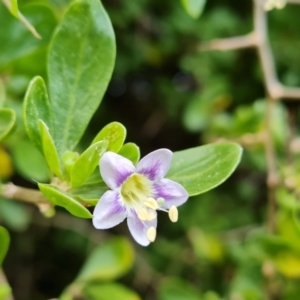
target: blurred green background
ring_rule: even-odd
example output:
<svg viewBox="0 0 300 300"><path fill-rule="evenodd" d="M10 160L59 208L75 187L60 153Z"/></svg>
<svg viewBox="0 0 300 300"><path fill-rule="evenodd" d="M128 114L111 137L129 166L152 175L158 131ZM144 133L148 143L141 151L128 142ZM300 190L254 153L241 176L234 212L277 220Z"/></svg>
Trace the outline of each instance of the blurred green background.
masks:
<svg viewBox="0 0 300 300"><path fill-rule="evenodd" d="M299 206L296 197L285 189L278 191L277 231L271 235L265 228L267 209L266 164L263 146L255 143L246 147L240 167L224 184L212 191L190 199L179 211L179 222L171 225L166 214L160 213L157 240L147 248L143 248L133 242L125 223L104 232L95 230L89 221L77 219L60 209L54 218L46 219L32 206L0 199L0 223L9 229L12 240L9 253L4 263L4 270L18 300L38 300L56 298L61 295L61 299L172 300L217 299L244 300L273 299L300 300L300 231L298 221ZM264 127L265 94L260 62L254 49L237 50L224 52L199 52L200 42L246 34L252 30L252 2L235 0L208 0L200 17L193 18L184 9L180 1L168 0L102 0L112 21L117 41L117 58L114 74L101 106L93 118L79 148L86 146L104 125L112 121L122 122L128 131L128 140L140 145L142 156L162 146L175 151L223 139L234 140L259 134ZM46 76L46 54L53 31L71 0L51 0L19 1L21 11L35 27L43 38L37 41L0 3L0 75L6 91L7 105L16 110L18 117L17 131L0 146L0 177L19 185L32 188L37 187L32 178L47 183L48 176L43 158L29 142L24 129L21 110L23 97L29 82L34 75ZM300 6L288 5L285 9L269 11L269 36L281 82L289 86L300 86L299 24ZM285 152L288 133L286 112L297 111L298 105L276 105L273 116L272 132L278 156L278 164L285 175L287 163ZM91 284L84 286L79 280L93 264L96 271ZM298 171L300 164L296 155L294 175Z"/></svg>

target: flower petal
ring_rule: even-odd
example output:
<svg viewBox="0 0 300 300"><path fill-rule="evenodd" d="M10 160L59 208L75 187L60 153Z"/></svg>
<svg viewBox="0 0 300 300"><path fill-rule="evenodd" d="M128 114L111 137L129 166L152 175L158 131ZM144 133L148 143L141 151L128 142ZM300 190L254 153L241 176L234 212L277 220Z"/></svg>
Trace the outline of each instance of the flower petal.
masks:
<svg viewBox="0 0 300 300"><path fill-rule="evenodd" d="M172 205L179 206L186 202L189 196L188 193L182 185L178 183L168 179L165 178L154 184L155 196L156 199L160 197L164 199L165 201L165 205L164 203L163 208L170 208Z"/></svg>
<svg viewBox="0 0 300 300"><path fill-rule="evenodd" d="M93 224L95 228L100 229L107 229L115 226L122 222L126 218L127 214L126 208L121 205L120 200L120 196L118 192L114 191L106 191L100 199L96 206L94 210L93 217Z"/></svg>
<svg viewBox="0 0 300 300"><path fill-rule="evenodd" d="M102 157L100 161L100 172L102 177L104 181L111 189L115 189L121 185L135 170L133 163L129 160L113 152L107 151Z"/></svg>
<svg viewBox="0 0 300 300"><path fill-rule="evenodd" d="M160 149L155 151L154 151L145 156L138 164L137 167L137 172L146 176L151 180L154 181L162 179L166 174L168 171L170 167L171 162L173 153L170 150L166 149Z"/></svg>
<svg viewBox="0 0 300 300"><path fill-rule="evenodd" d="M150 221L141 221L134 210L130 210L128 216L127 221L128 227L133 237L136 241L138 243L143 246L148 246L150 243L147 237L147 230L151 227L157 228L157 216L154 220Z"/></svg>

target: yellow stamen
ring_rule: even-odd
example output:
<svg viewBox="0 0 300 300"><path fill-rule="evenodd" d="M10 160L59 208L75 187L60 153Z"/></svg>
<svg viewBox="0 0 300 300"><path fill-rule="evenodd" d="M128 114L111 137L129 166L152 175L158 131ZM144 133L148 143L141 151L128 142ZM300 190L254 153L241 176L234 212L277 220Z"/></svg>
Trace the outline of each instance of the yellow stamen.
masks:
<svg viewBox="0 0 300 300"><path fill-rule="evenodd" d="M147 219L147 221L151 221L155 219L156 218L156 214L153 212L148 212Z"/></svg>
<svg viewBox="0 0 300 300"><path fill-rule="evenodd" d="M157 201L156 200L152 198L148 198L144 203L146 207L151 209L156 210L158 207Z"/></svg>
<svg viewBox="0 0 300 300"><path fill-rule="evenodd" d="M176 208L177 207L173 205L169 210L169 217L172 222L177 222L178 220L178 209Z"/></svg>
<svg viewBox="0 0 300 300"><path fill-rule="evenodd" d="M154 242L156 237L156 229L154 227L150 227L147 231L147 237L150 242Z"/></svg>
<svg viewBox="0 0 300 300"><path fill-rule="evenodd" d="M141 221L145 221L148 220L148 211L145 209L141 209L137 211L137 215L138 217Z"/></svg>

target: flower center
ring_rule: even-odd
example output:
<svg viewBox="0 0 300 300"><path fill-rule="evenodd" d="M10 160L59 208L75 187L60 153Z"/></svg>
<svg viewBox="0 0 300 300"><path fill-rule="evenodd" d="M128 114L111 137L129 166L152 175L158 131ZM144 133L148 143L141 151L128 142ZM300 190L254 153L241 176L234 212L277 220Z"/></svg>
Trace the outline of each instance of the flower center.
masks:
<svg viewBox="0 0 300 300"><path fill-rule="evenodd" d="M122 184L121 191L120 191L124 201L127 205L130 205L134 206L140 203L142 203L149 197L151 197L152 193L152 188L150 180L148 179L144 176L140 174L132 174L131 176L127 178L125 182Z"/></svg>

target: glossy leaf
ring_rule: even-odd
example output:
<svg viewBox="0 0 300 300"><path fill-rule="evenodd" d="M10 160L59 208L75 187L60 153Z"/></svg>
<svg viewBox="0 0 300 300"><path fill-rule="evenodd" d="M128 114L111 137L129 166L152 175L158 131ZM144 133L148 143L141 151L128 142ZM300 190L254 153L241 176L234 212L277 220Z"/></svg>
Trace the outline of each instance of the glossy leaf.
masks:
<svg viewBox="0 0 300 300"><path fill-rule="evenodd" d="M30 83L27 90L24 101L23 108L23 117L27 133L33 144L43 153L41 134L39 128L39 120L43 121L51 131L52 125L51 112L49 99L44 81L41 77L37 76Z"/></svg>
<svg viewBox="0 0 300 300"><path fill-rule="evenodd" d="M101 295L101 300L110 300L114 299L131 300L139 300L141 299L138 294L137 294L133 291L129 289L125 286L117 283L108 283L104 284L91 284L87 285L84 289L84 293L87 298L91 300L99 300L99 295Z"/></svg>
<svg viewBox="0 0 300 300"><path fill-rule="evenodd" d="M136 165L140 159L140 150L138 146L136 144L132 143L128 143L124 144L118 153L119 154L127 158L133 162Z"/></svg>
<svg viewBox="0 0 300 300"><path fill-rule="evenodd" d="M59 190L54 186L40 183L39 188L44 195L49 201L55 205L63 207L67 210L73 215L82 218L91 218L92 214L83 206L78 202L65 193Z"/></svg>
<svg viewBox="0 0 300 300"><path fill-rule="evenodd" d="M206 0L181 0L182 5L186 11L191 17L195 19L199 17L202 13L203 10L206 2Z"/></svg>
<svg viewBox="0 0 300 300"><path fill-rule="evenodd" d="M74 198L81 202L88 203L86 204L92 205L96 205L100 198L108 189L107 185L103 182L98 182L100 183L90 184L86 184L80 187L70 190L70 192Z"/></svg>
<svg viewBox="0 0 300 300"><path fill-rule="evenodd" d="M49 168L57 177L62 178L62 174L60 161L57 152L57 150L51 135L47 126L43 121L39 120L39 126L41 134L43 151Z"/></svg>
<svg viewBox="0 0 300 300"><path fill-rule="evenodd" d="M111 77L114 65L115 57L115 39L114 34L110 20L102 6L101 2L97 0L79 0L71 4L58 27L51 44L50 48L48 65L49 87L52 110L54 118L54 139L58 147L58 152L60 155L67 150L73 150L79 141L96 109L98 108Z"/></svg>
<svg viewBox="0 0 300 300"><path fill-rule="evenodd" d="M50 178L50 173L48 169L46 161L42 154L38 150L30 141L26 140L22 140L12 146L12 155L15 167L18 173L25 178L29 180L41 182L48 182Z"/></svg>
<svg viewBox="0 0 300 300"><path fill-rule="evenodd" d="M239 145L232 143L216 143L189 149L177 152L174 153L170 169L166 177L171 179L183 185L188 192L190 196L196 195L205 192L214 188L222 183L230 176L237 166L241 159L242 149Z"/></svg>
<svg viewBox="0 0 300 300"><path fill-rule="evenodd" d="M106 150L108 143L107 141L103 140L92 145L78 158L73 167L70 174L71 184L72 188L77 187L83 184L94 171L98 165L99 163L100 158L104 153Z"/></svg>
<svg viewBox="0 0 300 300"><path fill-rule="evenodd" d="M16 119L16 115L14 111L12 109L4 108L2 109L0 109L0 141L7 137L13 130L15 126Z"/></svg>
<svg viewBox="0 0 300 300"><path fill-rule="evenodd" d="M97 135L94 139L92 143L93 144L99 141L104 140L108 141L108 145L107 150L108 151L118 152L121 148L125 140L126 136L126 128L120 123L116 122L112 122L104 127Z"/></svg>
<svg viewBox="0 0 300 300"><path fill-rule="evenodd" d="M8 250L10 242L10 237L8 232L5 228L0 226L0 260L0 268L2 264Z"/></svg>
<svg viewBox="0 0 300 300"><path fill-rule="evenodd" d="M121 276L127 272L132 267L134 256L134 252L132 247L130 243L124 238L118 237L112 239L106 243L98 246L92 253L87 260L78 276L77 280L82 282L93 281L113 280Z"/></svg>

